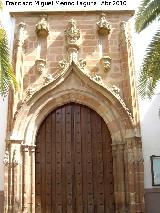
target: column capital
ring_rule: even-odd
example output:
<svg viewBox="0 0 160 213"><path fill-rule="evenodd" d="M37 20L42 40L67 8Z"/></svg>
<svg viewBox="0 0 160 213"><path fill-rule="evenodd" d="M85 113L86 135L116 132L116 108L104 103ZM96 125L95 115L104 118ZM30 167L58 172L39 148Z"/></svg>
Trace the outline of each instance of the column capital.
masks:
<svg viewBox="0 0 160 213"><path fill-rule="evenodd" d="M31 152L35 152L36 145L30 145L29 148Z"/></svg>
<svg viewBox="0 0 160 213"><path fill-rule="evenodd" d="M26 144L22 143L21 146L22 147L22 151L27 152L29 151L34 152L35 150L36 145L32 144Z"/></svg>
<svg viewBox="0 0 160 213"><path fill-rule="evenodd" d="M23 153L24 152L28 152L29 150L29 145L28 144L24 144L22 143L21 145Z"/></svg>

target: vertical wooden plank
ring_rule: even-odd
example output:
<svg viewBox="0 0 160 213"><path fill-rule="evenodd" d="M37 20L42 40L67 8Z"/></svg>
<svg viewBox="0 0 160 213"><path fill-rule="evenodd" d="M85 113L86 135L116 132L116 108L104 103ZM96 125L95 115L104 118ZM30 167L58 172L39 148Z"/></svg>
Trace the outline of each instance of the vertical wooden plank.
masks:
<svg viewBox="0 0 160 213"><path fill-rule="evenodd" d="M72 143L72 116L71 105L67 105L66 108L66 133L65 131L66 137L66 199L67 209L67 213L72 213L73 211L72 193L72 187L73 189L72 182L72 169L73 165L72 156L72 147L71 149Z"/></svg>
<svg viewBox="0 0 160 213"><path fill-rule="evenodd" d="M61 120L62 120L61 127L61 131L62 139L61 143L62 149L62 210L63 212L67 212L66 203L66 134L65 136L66 130L66 106L63 106L61 111L62 115Z"/></svg>
<svg viewBox="0 0 160 213"><path fill-rule="evenodd" d="M93 163L94 189L94 195L95 211L100 212L98 213L104 212L104 193L103 186L104 182L103 177L103 165L102 154L101 129L101 118L98 114L93 111L91 112L92 138L92 145L93 159Z"/></svg>
<svg viewBox="0 0 160 213"><path fill-rule="evenodd" d="M61 145L62 141L61 130L61 116L62 116L61 112L61 108L58 108L56 111L56 211L54 212L58 213L62 213L62 160L62 152Z"/></svg>
<svg viewBox="0 0 160 213"><path fill-rule="evenodd" d="M98 139L97 144L98 148L97 146L98 156L98 198L99 196L98 205L98 212L103 212L103 213L105 212L104 207L104 175L103 154L102 133L102 128L101 130L102 123L102 119L96 112L97 128L97 133Z"/></svg>
<svg viewBox="0 0 160 213"><path fill-rule="evenodd" d="M46 189L45 185L46 177L46 157L45 153L46 147L46 139L45 135L46 131L46 122L44 122L42 123L41 136L41 184L42 182L41 191L41 202L42 206L41 208L42 212L45 212L46 206Z"/></svg>
<svg viewBox="0 0 160 213"><path fill-rule="evenodd" d="M92 147L91 126L91 111L88 107L86 110L86 116L85 114L86 120L84 121L86 124L86 143L87 147L86 148L87 164L87 179L88 197L88 213L90 213L94 212L94 208L93 193L93 169L92 152ZM83 121L82 124L83 126Z"/></svg>
<svg viewBox="0 0 160 213"><path fill-rule="evenodd" d="M81 126L81 110L79 105L73 105L74 107L74 148L75 146L74 153L75 158L74 161L75 172L74 170L75 177L74 178L75 190L74 194L75 198L75 212L79 213L81 212L85 212L83 206L82 187L83 183L82 176L83 176L82 171L82 140L81 135L82 131Z"/></svg>
<svg viewBox="0 0 160 213"><path fill-rule="evenodd" d="M47 115L46 122L46 148L45 152L46 158L46 180L45 184L46 192L46 210L45 208L46 213L52 212L51 211L51 205L52 201L51 196L52 192L51 191L51 184L52 180L51 173L52 166L51 165L51 158L52 154L51 145L51 113L48 117Z"/></svg>
<svg viewBox="0 0 160 213"><path fill-rule="evenodd" d="M108 155L108 147L109 149L108 143L106 136L106 131L105 133L106 127L104 124L104 122L102 122L102 135L103 151L103 156L104 172L104 178L105 180L104 185L105 199L104 203L105 205L105 209L106 213L109 213L108 205L109 201L108 199L109 195L109 187L107 186L109 186L108 182L109 184L109 179L108 174L109 170L108 163L109 156Z"/></svg>
<svg viewBox="0 0 160 213"><path fill-rule="evenodd" d="M88 141L87 140L88 127L87 122L87 108L83 106L81 106L81 127L82 131L81 132L82 148L82 156L83 162L82 160L83 180L83 197L84 213L88 213L88 188L92 183L93 182L89 182L87 172L88 174L88 169L90 162L88 158L88 143L91 143Z"/></svg>
<svg viewBox="0 0 160 213"><path fill-rule="evenodd" d="M97 164L98 160L97 151L97 144L96 146L97 141L97 137L96 130L97 126L94 114L91 110L91 128L92 134L91 132L92 136L92 153L93 169L93 182L94 188L93 186L94 190L94 212L98 213L97 209L98 197L98 191L97 193L98 187L98 174L97 176L98 169Z"/></svg>
<svg viewBox="0 0 160 213"><path fill-rule="evenodd" d="M52 121L51 142L51 147L52 157L51 161L52 167L51 165L52 171L51 170L52 177L52 182L51 186L52 190L52 211L50 212L55 213L56 205L56 156L55 158L56 154L56 115L55 110L53 113L52 111L51 117Z"/></svg>
<svg viewBox="0 0 160 213"><path fill-rule="evenodd" d="M71 155L72 165L72 172L71 170L72 176L72 212L75 212L76 210L76 190L75 175L75 166L76 168L75 161L75 134L76 136L75 131L75 104L73 103L71 103L71 127L72 131L71 140L71 149L72 157Z"/></svg>

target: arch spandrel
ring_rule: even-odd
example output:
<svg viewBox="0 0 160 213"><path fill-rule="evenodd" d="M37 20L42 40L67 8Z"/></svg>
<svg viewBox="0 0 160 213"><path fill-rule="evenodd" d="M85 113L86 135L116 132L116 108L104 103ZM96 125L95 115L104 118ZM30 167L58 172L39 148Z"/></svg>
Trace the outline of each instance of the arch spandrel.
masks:
<svg viewBox="0 0 160 213"><path fill-rule="evenodd" d="M104 119L110 130L112 138L124 138L126 133L125 134L127 128L132 132L134 132L133 124L133 120L131 115L125 104L122 99L121 99L116 87L110 85L106 85L102 80L100 76L90 76L86 70L81 68L78 64L72 62L63 72L51 81L46 84L40 85L40 88L38 88L24 100L21 108L18 112L14 124L13 132L12 136L16 135L25 141L25 143L34 143L36 133L38 128L40 124L47 115L50 112L57 107L70 102L74 102L82 104L87 106L91 108L97 112Z"/></svg>

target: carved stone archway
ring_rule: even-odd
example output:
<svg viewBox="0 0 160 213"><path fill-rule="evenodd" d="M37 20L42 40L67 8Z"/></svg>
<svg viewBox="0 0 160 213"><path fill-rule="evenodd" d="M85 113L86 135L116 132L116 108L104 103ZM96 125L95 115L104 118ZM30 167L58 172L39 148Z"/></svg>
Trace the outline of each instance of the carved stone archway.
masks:
<svg viewBox="0 0 160 213"><path fill-rule="evenodd" d="M142 179L143 175L143 162L141 141L136 129L134 127L134 123L131 114L120 97L117 90L114 86L104 84L102 79L98 76L92 77L88 73L79 63L80 62L72 61L66 65L61 74L41 85L27 95L18 112L15 118L12 133L8 139L5 160L5 212L35 212L35 142L36 134L41 123L48 114L56 108L69 102L73 102L85 105L96 111L105 121L111 134L112 140L113 167L114 183L114 190L116 210L117 213L124 212L132 213L139 212L144 212L143 205L143 183Z"/></svg>

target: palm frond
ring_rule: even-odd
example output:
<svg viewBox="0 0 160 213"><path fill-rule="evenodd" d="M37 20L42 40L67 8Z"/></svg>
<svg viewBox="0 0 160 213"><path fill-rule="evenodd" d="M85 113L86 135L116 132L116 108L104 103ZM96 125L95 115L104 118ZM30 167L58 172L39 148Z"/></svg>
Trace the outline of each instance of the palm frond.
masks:
<svg viewBox="0 0 160 213"><path fill-rule="evenodd" d="M8 42L5 30L1 27L0 28L0 92L2 96L8 95L7 94L10 86L14 88L16 91L17 87L17 84L13 70L13 69L10 62L10 53L8 45Z"/></svg>
<svg viewBox="0 0 160 213"><path fill-rule="evenodd" d="M135 28L137 32L141 32L144 29L157 18L159 17L160 13L160 4L159 0L144 0L141 4L139 8L138 7L138 12L136 16L135 27Z"/></svg>
<svg viewBox="0 0 160 213"><path fill-rule="evenodd" d="M160 29L159 29L153 38L147 49L146 54L144 58L141 70L141 72L138 83L138 89L140 94L142 98L148 97L149 99L154 93L154 89L156 88L157 84L160 79Z"/></svg>
<svg viewBox="0 0 160 213"><path fill-rule="evenodd" d="M148 5L147 4L152 0L141 0L140 7L144 7Z"/></svg>

